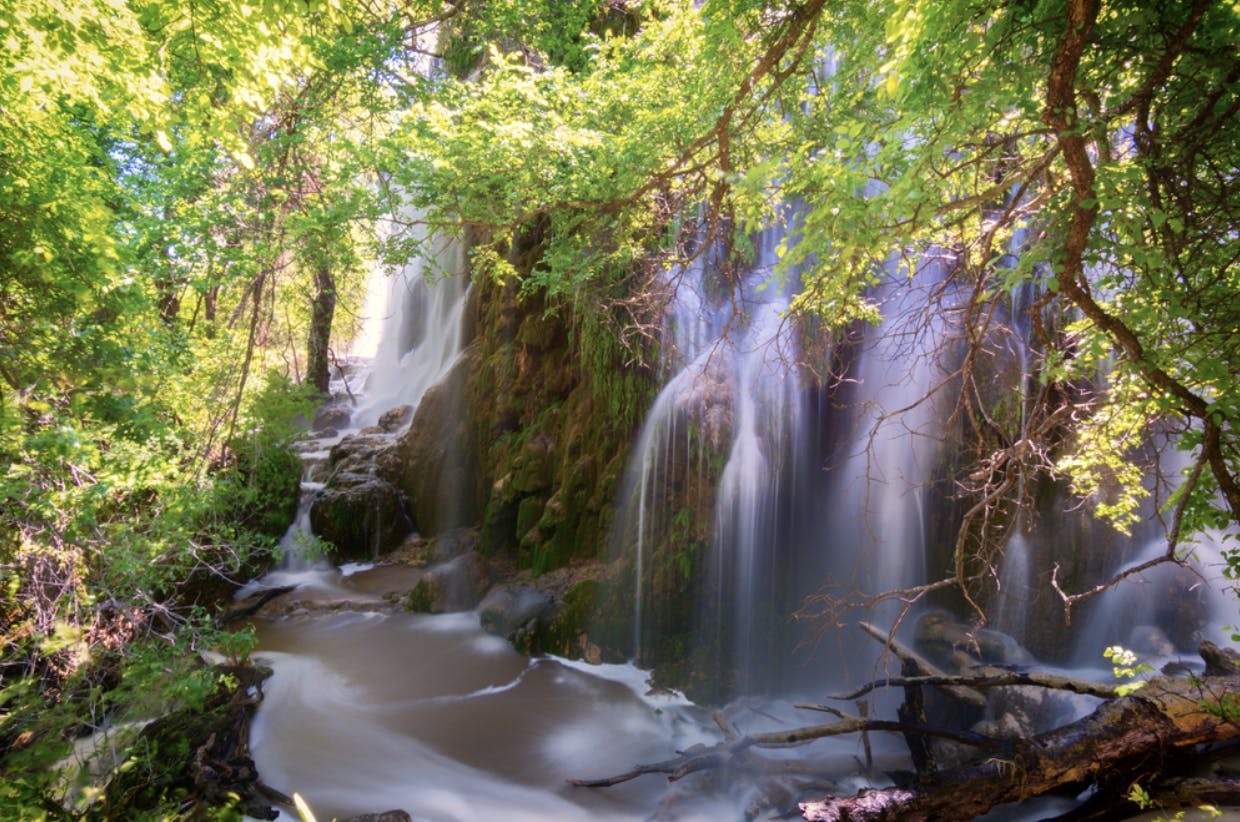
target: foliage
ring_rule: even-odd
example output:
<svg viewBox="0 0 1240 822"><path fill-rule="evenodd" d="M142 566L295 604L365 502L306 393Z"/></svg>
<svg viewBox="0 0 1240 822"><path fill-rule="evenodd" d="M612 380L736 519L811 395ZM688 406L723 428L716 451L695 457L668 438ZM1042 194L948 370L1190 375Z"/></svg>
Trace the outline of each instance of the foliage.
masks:
<svg viewBox="0 0 1240 822"><path fill-rule="evenodd" d="M616 36L581 30L582 58L560 59L534 26L493 41L469 80L447 80L404 114L384 145L397 178L432 228L484 227L499 244L478 251L480 267L501 277L515 276L504 255L505 237L538 228L543 245L522 286L590 301L640 258L660 253L690 258L708 245L739 266L755 229L787 220L783 203L802 204L781 251L780 272L802 283L792 313L817 317L819 329L843 334L856 320L878 320L873 285L929 268L945 278L926 314L904 320L913 335L940 312L972 350L941 385L959 388L956 413L969 429L976 467L962 491L976 501L957 546L956 583L967 588L970 551L987 557L1011 518L991 514L1020 500L1038 472L1066 478L1099 516L1128 531L1148 494L1144 445L1166 435L1185 453L1184 481L1175 495L1157 499L1167 513L1168 557L1190 533L1240 526L1240 409L1228 387L1240 379L1236 197L1229 195L1240 146L1234 126L1240 16L1233 4L1054 0L996 6L971 0L902 3L710 0L642 3L636 28ZM1033 336L1030 363L1039 383L1018 415L1001 415L981 365L1010 333L996 317L1020 295Z"/></svg>
<svg viewBox="0 0 1240 822"><path fill-rule="evenodd" d="M266 383L247 408L243 424L244 432L235 436L228 444L226 461L218 468L213 490L214 520L221 529L233 524L272 538L281 536L295 516L303 465L293 445L312 411L311 386L296 386L281 372L268 372Z"/></svg>
<svg viewBox="0 0 1240 822"><path fill-rule="evenodd" d="M1113 675L1118 679L1133 679L1140 675L1151 673L1155 670L1148 663L1140 663L1135 653L1118 645L1106 647L1103 653L1104 657L1113 663ZM1142 688L1148 683L1144 680L1138 680L1118 685L1115 692L1120 696L1127 696Z"/></svg>
<svg viewBox="0 0 1240 822"><path fill-rule="evenodd" d="M1147 790L1138 783L1133 782L1126 797L1129 801L1146 811L1158 808L1159 804L1150 794ZM1224 814L1215 805L1204 804L1196 806L1198 810L1202 811L1205 819L1215 819L1220 817ZM1156 817L1156 822L1164 822L1168 820L1182 820L1186 818L1187 811L1181 810L1171 817Z"/></svg>
<svg viewBox="0 0 1240 822"><path fill-rule="evenodd" d="M309 406L300 387L317 273L329 269L346 314L356 313L382 190L369 182L364 154L390 111L425 81L402 70L425 59L411 49L440 5L218 0L183 5L132 0L85 0L67 7L38 0L15 0L0 11L0 341L0 607L5 629L0 685L0 744L7 805L54 816L65 793L55 774L35 767L55 762L74 733L129 718L145 718L183 703L198 674L187 664L219 637L205 605L231 582L254 571L290 518L300 466L288 445Z"/></svg>

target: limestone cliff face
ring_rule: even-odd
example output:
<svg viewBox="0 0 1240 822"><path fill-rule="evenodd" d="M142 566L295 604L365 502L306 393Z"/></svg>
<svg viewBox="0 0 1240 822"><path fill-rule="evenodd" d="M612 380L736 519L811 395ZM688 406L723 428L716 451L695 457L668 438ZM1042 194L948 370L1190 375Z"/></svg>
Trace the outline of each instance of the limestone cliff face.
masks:
<svg viewBox="0 0 1240 822"><path fill-rule="evenodd" d="M378 472L402 491L415 531L427 538L459 526L482 525L481 551L490 555L511 557L516 567L540 574L575 560L606 559L611 514L631 441L657 388L654 370L628 364L634 353L623 349L597 304L550 303L542 293L523 293L518 277L502 282L476 271L467 313L468 345L457 366L423 397L409 425L379 461ZM519 274L526 275L538 260L537 242L518 239L509 255Z"/></svg>
<svg viewBox="0 0 1240 822"><path fill-rule="evenodd" d="M626 371L614 341L615 360L593 356L587 347L605 345L582 330L571 326L573 311L570 306L549 306L540 295L521 296L517 284L477 283L477 331L466 391L471 438L478 456L479 502L485 551L511 553L518 567L541 573L576 559L599 558L605 553L613 503L642 406L615 415L606 392L619 379L635 390L633 400L641 402L643 389L653 397L654 375L635 368ZM600 365L611 371L597 374Z"/></svg>
<svg viewBox="0 0 1240 822"><path fill-rule="evenodd" d="M422 536L431 537L456 527L470 525L476 521L483 503L481 478L478 469L478 448L470 434L466 389L478 361L478 346L475 341L467 347L456 364L440 382L428 389L421 399L410 423L398 439L389 474L394 475L409 505L411 516L417 530Z"/></svg>

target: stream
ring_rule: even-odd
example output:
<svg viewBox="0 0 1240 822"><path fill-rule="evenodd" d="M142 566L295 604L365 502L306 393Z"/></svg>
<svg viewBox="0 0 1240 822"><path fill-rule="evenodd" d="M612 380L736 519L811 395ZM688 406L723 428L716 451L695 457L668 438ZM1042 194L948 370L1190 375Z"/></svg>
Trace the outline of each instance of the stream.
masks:
<svg viewBox="0 0 1240 822"><path fill-rule="evenodd" d="M604 789L569 786L568 778L598 778L626 772L637 764L665 760L697 744L716 744L721 735L710 713L672 691L650 691L645 672L631 665L592 664L553 657L529 658L480 628L477 613L415 614L385 610L381 592L404 581L405 567L346 566L343 572L328 567L275 574L281 585L299 579L304 612L254 620L259 640L254 660L273 669L251 732L251 752L264 782L283 792L300 794L321 821L402 808L417 820L465 821L494 818L510 820L740 820L756 786L732 781L726 772L670 783L661 775L650 775ZM867 784L861 740L848 738L820 741L812 754L820 767L837 775L834 784L852 792ZM787 702L741 701L722 709L732 726L754 732L806 724L807 715ZM908 767L902 741L896 737L871 740L876 767ZM280 818L297 819L287 808Z"/></svg>
<svg viewBox="0 0 1240 822"><path fill-rule="evenodd" d="M627 666L587 667L554 658L530 659L516 652L506 641L483 633L473 613L423 615L344 611L332 615L270 621L260 625L259 661L275 669L252 731L252 751L265 782L302 795L321 820L400 808L419 819L450 820L497 818L520 820L645 818L659 801L659 785L639 781L607 790L582 789L565 784L569 776L597 776L626 770L636 762L669 758L677 749L708 740L700 711L676 695L645 697L642 673Z"/></svg>

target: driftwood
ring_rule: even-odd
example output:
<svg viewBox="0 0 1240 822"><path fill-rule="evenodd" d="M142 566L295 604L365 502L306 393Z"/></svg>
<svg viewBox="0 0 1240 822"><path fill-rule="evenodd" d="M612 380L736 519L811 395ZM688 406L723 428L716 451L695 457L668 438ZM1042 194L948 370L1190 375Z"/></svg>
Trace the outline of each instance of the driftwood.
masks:
<svg viewBox="0 0 1240 822"><path fill-rule="evenodd" d="M1134 694L1102 703L1094 713L1068 725L1030 739L1012 742L1010 752L977 760L953 770L923 777L917 787L867 790L853 797L833 798L800 804L807 820L866 820L971 819L998 805L1023 800L1063 788L1083 789L1090 784L1103 786L1120 779L1124 790L1139 775L1155 775L1193 755L1199 745L1240 741L1240 719L1232 702L1240 697L1240 669L1224 654L1223 663L1210 668L1208 677L1156 677ZM1220 658L1217 649L1206 642L1202 656Z"/></svg>
<svg viewBox="0 0 1240 822"><path fill-rule="evenodd" d="M624 774L598 779L569 780L573 785L598 787L614 785L647 774L661 774L674 781L694 772L724 767L759 773L795 772L813 774L813 760L783 761L762 758L760 749L801 745L827 736L884 731L904 733L921 777L914 786L866 790L856 795L799 803L806 820L936 820L971 819L997 806L1068 788L1077 793L1092 785L1097 787L1095 802L1063 817L1074 821L1107 819L1138 777L1147 780L1150 795L1167 806L1240 796L1240 783L1229 779L1199 780L1158 776L1199 757L1201 747L1240 746L1240 656L1205 642L1200 650L1207 671L1200 677L1155 677L1133 694L1119 698L1112 686L1065 677L979 666L972 675L949 675L872 625L863 628L886 645L901 662L902 676L885 678L831 699L854 700L880 686L905 687L906 699L897 722L850 715L820 704L796 707L832 713L839 721L785 731L743 735L715 716L726 740L713 746L697 746L672 759L638 766ZM969 731L933 726L920 708L923 688L934 688L972 709L985 705L988 688L1029 685L1108 699L1087 717L1029 739L998 740ZM923 744L928 738L944 738L976 748L979 754L961 766L937 772Z"/></svg>
<svg viewBox="0 0 1240 822"><path fill-rule="evenodd" d="M219 625L226 625L231 622L247 617L255 613L266 604L272 600L296 589L297 585L286 585L272 588L264 589L243 601L234 605L221 614L218 619Z"/></svg>
<svg viewBox="0 0 1240 822"><path fill-rule="evenodd" d="M585 787L609 787L649 774L661 774L674 781L696 772L725 766L751 772L774 772L789 766L784 761L763 759L753 749L772 749L799 746L828 737L876 732L902 733L910 741L934 738L945 739L983 750L995 750L1008 746L1007 742L963 729L939 726L926 721L924 712L902 710L899 721L849 715L837 709L821 705L801 704L797 708L828 713L838 718L835 722L781 731L741 735L716 713L715 720L726 740L713 746L699 745L670 759L638 765L624 773L602 778L568 780L570 784ZM987 667L975 676L951 676L906 647L871 626L863 625L867 632L884 642L902 662L903 668L910 676L879 680L849 694L831 697L835 699L851 700L887 683L915 691L922 685L933 685L971 707L980 708L986 705L985 688L1013 685L1035 685L1106 697L1115 695L1112 687L1070 678L1003 671ZM805 764L797 764L798 771L806 772Z"/></svg>

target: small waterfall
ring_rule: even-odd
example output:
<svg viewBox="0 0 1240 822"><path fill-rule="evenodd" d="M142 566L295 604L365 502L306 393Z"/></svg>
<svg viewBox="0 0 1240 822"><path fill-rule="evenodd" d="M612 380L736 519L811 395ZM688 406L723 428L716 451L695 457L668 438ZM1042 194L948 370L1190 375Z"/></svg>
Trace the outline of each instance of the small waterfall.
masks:
<svg viewBox="0 0 1240 822"><path fill-rule="evenodd" d="M777 525L783 463L787 458L792 434L802 425L797 404L800 394L795 371L789 363L780 360L778 347L784 304L780 301L758 306L742 340L734 373L736 384L733 413L733 443L719 482L715 507L716 527L712 574L719 598L703 621L722 628L730 617L734 626L731 653L737 672L737 687L743 692L749 688L759 647L770 639L763 629L765 604L777 599L775 558L780 538Z"/></svg>
<svg viewBox="0 0 1240 822"><path fill-rule="evenodd" d="M771 611L765 605L778 589L777 570L770 564L778 538L778 502L784 497L791 442L801 426L795 354L783 314L788 304L788 295L773 273L777 233L769 230L758 237L754 261L731 288L723 281L724 269L706 248L683 275L668 322L676 356L685 364L668 381L650 411L634 451L622 493L617 543L634 557L634 655L638 660L663 656L667 650L651 652L650 644L692 641L693 649L681 645L680 654L694 654L737 677L736 686L746 687L755 652L771 643L760 627ZM673 597L689 603L670 612L661 606Z"/></svg>
<svg viewBox="0 0 1240 822"><path fill-rule="evenodd" d="M345 403L355 402L347 422L323 432L313 430L299 445L304 468L298 514L280 541L281 567L259 580L253 580L236 593L242 599L260 588L293 584L334 590L339 574L321 555L319 543L311 532L310 511L316 496L324 490L322 465L329 459L332 448L349 436L377 422L385 411L402 404L415 408L428 389L443 378L458 359L464 346L463 322L468 291L461 245L457 242L435 241L430 261L416 258L391 274L376 265L369 274L364 322L350 349L356 358L372 352L371 361L363 366L365 392L356 397L343 372L333 382L334 401L325 408L339 412Z"/></svg>
<svg viewBox="0 0 1240 822"><path fill-rule="evenodd" d="M430 260L415 258L394 273L386 274L377 268L371 275L370 294L383 293L385 297L368 306L368 315L361 335L363 346L368 344L374 347L363 396L353 414L353 425L359 428L374 424L386 410L401 405L416 406L427 389L443 378L459 356L464 346L463 324L468 288L467 280L461 273L464 269L463 250L460 242L435 240ZM386 287L375 288L375 278L386 281Z"/></svg>
<svg viewBox="0 0 1240 822"><path fill-rule="evenodd" d="M1037 598L1037 582L1034 571L1034 550L1024 532L1026 527L1024 511L1018 508L1000 564L996 608L993 622L998 629L1023 640L1030 630L1029 615ZM1037 295L1033 284L1027 284L1011 292L1007 325L1002 330L998 348L1014 360L1016 407L1019 420L1018 435L1021 441L1028 437L1028 403L1031 372L1029 341L1032 333L1029 311ZM1022 229L1014 232L1009 244L1009 251L1002 261L1003 267L1016 268L1026 240L1026 231ZM1015 490L1018 499L1024 498L1027 480L1022 471Z"/></svg>
<svg viewBox="0 0 1240 822"><path fill-rule="evenodd" d="M942 419L935 407L935 390L946 374L939 361L948 329L944 321L927 327L915 327L926 304L926 290L942 281L942 267L929 260L915 282L890 272L875 294L885 316L882 325L868 329L848 375L853 432L841 461L831 471L828 511L830 561L826 575L838 584L851 580L865 595L907 587L925 582L927 550L925 496L943 433Z"/></svg>

